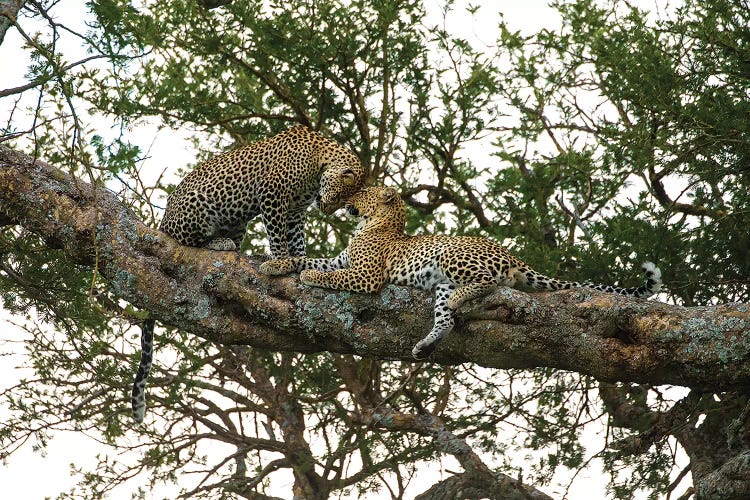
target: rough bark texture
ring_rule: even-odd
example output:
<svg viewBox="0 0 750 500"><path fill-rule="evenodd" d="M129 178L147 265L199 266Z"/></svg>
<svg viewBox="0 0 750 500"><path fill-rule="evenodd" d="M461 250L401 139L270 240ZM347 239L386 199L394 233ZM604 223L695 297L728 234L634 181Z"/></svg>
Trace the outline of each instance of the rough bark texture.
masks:
<svg viewBox="0 0 750 500"><path fill-rule="evenodd" d="M16 22L18 14L26 2L17 0L0 0L0 44L4 43L4 38L8 30Z"/></svg>
<svg viewBox="0 0 750 500"><path fill-rule="evenodd" d="M750 383L750 305L738 304L688 308L585 290L530 294L504 288L459 310L460 324L441 344L431 361L444 364L470 362L487 367L506 368L552 367L587 374L605 382L636 382L650 385L671 384L692 387L692 393L666 413L651 413L639 388L631 388L627 399L619 389L603 383L599 392L615 425L632 429L638 434L616 445L623 454L641 454L668 435L675 436L689 455L697 498L746 498L750 495L749 406L745 394ZM76 262L96 267L116 295L147 311L155 319L221 344L243 344L279 351L351 353L378 359L398 359L411 362L411 347L431 328L433 299L418 290L388 286L380 294L364 295L301 287L296 277L268 278L256 272L261 258L181 246L168 236L145 225L109 191L96 188L53 167L0 145L0 226L21 225ZM459 436L452 435L437 416L400 414L381 402L373 406L378 412L361 416L361 424L389 431L411 432L434 438L442 451L455 455L465 470L425 491L420 498L445 498L444 492L470 498L496 493L507 498L546 498L543 493L486 467ZM309 469L309 449L299 447L304 453L289 459L301 497L314 498L328 490ZM296 444L303 429L290 425L283 439ZM289 405L285 420L299 421L298 410ZM724 392L724 400L715 400L711 393ZM700 426L696 419L701 413L706 417Z"/></svg>
<svg viewBox="0 0 750 500"><path fill-rule="evenodd" d="M412 362L411 347L431 328L432 298L414 289L388 286L380 294L366 295L301 287L296 277L268 278L256 272L260 258L181 246L165 234L146 226L109 191L97 188L44 163L0 145L0 219L19 223L80 263L95 265L117 295L150 313L153 318L219 343L246 344L262 348L303 352L328 351ZM459 310L461 323L441 344L431 361L442 364L475 363L485 367L508 368L553 367L591 375L600 380L680 385L715 391L750 387L750 305L738 304L688 308L585 290L531 294L503 288Z"/></svg>

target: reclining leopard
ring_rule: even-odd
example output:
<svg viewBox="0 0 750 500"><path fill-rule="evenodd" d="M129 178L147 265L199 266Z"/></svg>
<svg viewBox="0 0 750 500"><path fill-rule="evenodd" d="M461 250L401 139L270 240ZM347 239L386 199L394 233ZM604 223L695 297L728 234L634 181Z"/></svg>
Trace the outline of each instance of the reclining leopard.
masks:
<svg viewBox="0 0 750 500"><path fill-rule="evenodd" d="M368 187L347 199L345 206L349 213L362 219L359 230L351 239L347 248L334 259L316 259L297 257L266 261L259 267L262 274L281 275L301 271L300 280L305 285L359 292L377 292L387 283L413 286L427 290L436 289L434 325L430 333L416 344L411 354L417 359L424 359L435 349L443 336L451 331L455 322L455 310L466 301L484 296L499 286L513 286L519 282L540 290L555 290L575 288L586 288L645 298L657 292L661 286L661 272L653 263L645 262L642 267L647 280L641 287L624 288L607 285L563 281L540 274L512 255L502 246L491 239L479 237L430 235L410 236L404 233L406 214L405 204L394 189L386 187Z"/></svg>
<svg viewBox="0 0 750 500"><path fill-rule="evenodd" d="M239 250L248 222L260 214L268 237L271 257L305 256L304 219L307 208L314 203L326 214L331 214L342 205L343 201L363 185L365 174L357 156L349 149L304 126L296 126L276 135L213 157L197 167L184 178L170 195L160 229L184 245L226 251ZM152 364L154 320L147 319L141 325L141 360L132 388L132 411L134 420L139 423L143 421L145 410L145 384Z"/></svg>

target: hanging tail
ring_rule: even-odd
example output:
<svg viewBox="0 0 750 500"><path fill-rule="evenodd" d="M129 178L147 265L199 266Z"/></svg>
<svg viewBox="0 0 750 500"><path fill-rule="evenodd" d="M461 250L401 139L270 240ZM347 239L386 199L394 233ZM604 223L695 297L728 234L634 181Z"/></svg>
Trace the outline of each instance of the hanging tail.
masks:
<svg viewBox="0 0 750 500"><path fill-rule="evenodd" d="M142 423L145 413L146 402L145 399L145 389L148 376L152 366L153 358L153 342L155 322L153 319L145 319L141 325L141 358L139 367L133 383L131 400L133 420L137 423Z"/></svg>
<svg viewBox="0 0 750 500"><path fill-rule="evenodd" d="M527 267L522 267L518 269L517 273L527 285L540 290L558 290L576 288L588 288L607 292L644 298L648 297L658 292L661 288L662 283L660 270L656 265L651 262L644 262L641 267L646 279L646 283L638 287L634 287L626 288L600 284L573 282L560 280L548 277Z"/></svg>

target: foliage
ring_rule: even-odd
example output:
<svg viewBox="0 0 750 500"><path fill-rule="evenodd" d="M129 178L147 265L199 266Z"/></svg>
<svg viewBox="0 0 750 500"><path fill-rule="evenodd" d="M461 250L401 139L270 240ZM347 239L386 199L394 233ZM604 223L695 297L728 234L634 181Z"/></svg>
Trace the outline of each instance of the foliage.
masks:
<svg viewBox="0 0 750 500"><path fill-rule="evenodd" d="M410 207L408 230L490 235L503 242L537 270L567 278L605 282L630 279L642 260L658 261L670 289L663 298L687 305L750 300L750 219L750 120L750 41L747 34L750 12L739 0L695 1L649 13L622 2L555 2L563 24L528 35L500 21L496 45L485 47L459 33L450 20L466 10L449 1L437 15L417 0L297 0L290 2L210 2L90 0L87 32L73 32L89 53L73 64L55 44L64 28L47 15L58 8L54 2L29 2L17 26L31 58L26 77L38 94L28 129L15 109L2 136L77 175L115 189L144 220L156 223L161 196L173 188L172 182L139 169L148 153L131 139L132 130L150 122L192 134L199 161L222 150L259 139L302 122L352 147L368 170L370 181L398 186ZM32 436L41 446L59 428L89 432L116 450L134 450L136 455L102 455L96 471L80 471L81 483L72 496L94 497L145 470L151 485L178 482L187 496L224 497L267 491L272 478L302 456L313 473L294 466L295 488L325 496L341 491L357 495L387 489L395 499L421 492L417 466L441 457L437 443L416 432L378 432L360 422L384 404L402 413L437 415L497 469L537 485L548 485L560 469L583 470L598 456L613 479L608 492L615 498L630 498L638 488L656 496L670 491L674 459L668 440L685 421L694 421L707 407L737 419L745 399L722 393L720 403L673 401L654 388L642 387L643 398L624 386L615 391L622 403L648 416L649 428L617 414L612 397L601 397L597 380L552 370L488 372L469 366L408 365L329 354L303 355L212 345L168 327L157 336L159 354L149 395L150 424L138 431L131 429L126 400L136 356L132 330L140 317L88 270L69 265L60 252L17 227L5 226L0 233L0 290L6 310L28 315L27 359L36 376L2 393L10 415L0 432L0 455L10 454ZM308 251L325 256L343 248L352 225L310 213ZM606 447L641 433L653 441L639 454L616 453ZM585 445L581 435L608 423L613 429L598 449ZM261 254L266 246L258 223L253 223L243 250ZM94 131L84 112L111 123L114 132ZM681 421L658 429L653 422L684 408ZM29 35L22 28L34 19L51 21L44 31ZM201 481L184 481L186 470L205 468ZM474 17L495 8L468 7ZM0 93L10 99L21 90Z"/></svg>

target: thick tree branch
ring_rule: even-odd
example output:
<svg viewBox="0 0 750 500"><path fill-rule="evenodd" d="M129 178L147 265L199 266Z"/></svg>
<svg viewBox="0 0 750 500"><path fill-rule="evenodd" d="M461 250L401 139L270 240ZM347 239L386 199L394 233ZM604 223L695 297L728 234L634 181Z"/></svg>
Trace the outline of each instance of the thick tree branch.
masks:
<svg viewBox="0 0 750 500"><path fill-rule="evenodd" d="M718 499L739 498L750 498L750 452L746 451L732 458L698 482L696 486L697 498L714 498Z"/></svg>
<svg viewBox="0 0 750 500"><path fill-rule="evenodd" d="M147 227L110 192L98 189L51 166L0 145L0 218L16 221L82 265L95 265L116 295L150 312L153 318L219 343L242 344L279 351L352 353L373 358L411 360L411 348L431 327L433 302L419 291L391 286L378 295L338 293L301 286L296 277L269 279L257 273L258 259L231 253L184 247L157 230ZM459 311L462 324L441 344L432 361L444 364L471 362L487 367L508 368L552 367L588 374L601 380L680 385L712 391L750 387L750 305L739 304L687 308L584 290L531 294L503 288Z"/></svg>

